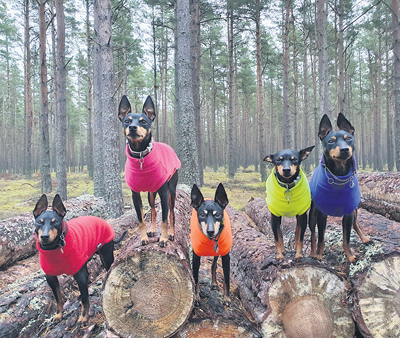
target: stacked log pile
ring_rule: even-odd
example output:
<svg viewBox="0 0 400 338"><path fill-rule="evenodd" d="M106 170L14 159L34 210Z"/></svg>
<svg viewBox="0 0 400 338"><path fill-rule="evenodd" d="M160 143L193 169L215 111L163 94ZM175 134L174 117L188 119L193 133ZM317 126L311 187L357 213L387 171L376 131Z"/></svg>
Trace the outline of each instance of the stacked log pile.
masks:
<svg viewBox="0 0 400 338"><path fill-rule="evenodd" d="M231 251L231 305L224 305L222 291L211 289L211 258L202 258L200 273L200 306L193 307L193 284L191 269L191 251L189 238L190 200L189 193L179 188L176 203L176 239L165 248L160 248L157 243L158 233L147 247L140 246L136 214L132 209L117 219L109 220L118 233L128 229L128 236L115 252L115 262L107 274L96 255L89 263L90 281L89 290L91 307L89 325L81 328L76 326L80 305L78 288L72 277L62 276L59 281L66 300L63 320L56 324L51 321L55 308L53 296L40 269L33 244L29 254L19 254L23 250L13 249L18 258L8 255L0 274L0 337L180 337L247 337L364 337L400 337L400 319L398 310L400 302L400 230L399 223L361 209L358 216L360 227L374 241L367 245L360 242L356 234L351 235L351 246L358 259L355 264L347 264L342 248L341 219L328 217L325 254L322 262L308 257L310 246L308 229L305 236L304 257L301 261L295 261L294 238L295 218L284 218L282 227L286 254L284 262L276 262L276 253L270 226L270 214L264 200L255 197L246 204L246 214L227 206L231 220L234 245ZM66 202L70 211L75 210L74 215L95 209L93 200L81 198L75 209ZM30 213L22 216L20 225L32 235L33 218ZM218 265L217 276L221 287L223 278L222 268ZM18 222L5 220L0 225L1 229ZM145 216L149 223L150 212ZM87 210L80 211L85 204Z"/></svg>

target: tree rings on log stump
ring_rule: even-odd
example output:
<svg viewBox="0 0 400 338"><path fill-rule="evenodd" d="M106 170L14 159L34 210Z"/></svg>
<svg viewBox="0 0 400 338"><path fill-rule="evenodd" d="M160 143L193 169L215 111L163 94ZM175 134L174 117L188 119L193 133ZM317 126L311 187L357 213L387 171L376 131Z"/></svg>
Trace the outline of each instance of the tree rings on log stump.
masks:
<svg viewBox="0 0 400 338"><path fill-rule="evenodd" d="M335 274L325 269L312 266L300 266L279 272L276 278L272 283L269 292L269 301L271 309L271 313L263 323L262 328L263 337L286 338L313 338L354 337L355 327L346 300L346 284Z"/></svg>
<svg viewBox="0 0 400 338"><path fill-rule="evenodd" d="M126 257L115 264L109 274L104 287L103 300L103 309L108 325L122 337L169 337L177 331L187 320L193 307L194 299L193 283L188 269L180 262L178 258L162 251L152 250L136 251L132 256Z"/></svg>
<svg viewBox="0 0 400 338"><path fill-rule="evenodd" d="M400 337L400 256L393 256L372 264L363 281L358 291L359 305L364 323L363 329L367 328L372 337Z"/></svg>
<svg viewBox="0 0 400 338"><path fill-rule="evenodd" d="M176 338L205 338L203 337L212 338L253 338L254 334L250 332L244 327L236 325L234 322L230 322L219 320L203 320L196 322L191 322L185 325L186 326L176 334Z"/></svg>

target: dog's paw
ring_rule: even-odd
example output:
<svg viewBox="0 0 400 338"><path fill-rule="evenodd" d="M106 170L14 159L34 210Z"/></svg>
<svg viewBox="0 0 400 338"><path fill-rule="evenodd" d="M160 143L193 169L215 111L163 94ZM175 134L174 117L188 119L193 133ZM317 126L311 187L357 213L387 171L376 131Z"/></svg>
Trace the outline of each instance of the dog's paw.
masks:
<svg viewBox="0 0 400 338"><path fill-rule="evenodd" d="M174 235L169 235L168 238L170 241L174 241Z"/></svg>
<svg viewBox="0 0 400 338"><path fill-rule="evenodd" d="M148 237L153 237L157 234L155 232L147 232Z"/></svg>
<svg viewBox="0 0 400 338"><path fill-rule="evenodd" d="M81 328L86 327L87 327L88 323L88 318L89 317L85 316L80 315L78 320L77 323L77 327Z"/></svg>
<svg viewBox="0 0 400 338"><path fill-rule="evenodd" d="M166 240L160 240L159 242L159 246L162 247L167 247L168 243L168 241Z"/></svg>
<svg viewBox="0 0 400 338"><path fill-rule="evenodd" d="M144 246L149 244L149 241L147 240L141 240L141 245Z"/></svg>
<svg viewBox="0 0 400 338"><path fill-rule="evenodd" d="M53 323L59 323L57 322L61 321L62 317L62 313L60 312L61 313L56 313L56 316L55 314L52 320Z"/></svg>

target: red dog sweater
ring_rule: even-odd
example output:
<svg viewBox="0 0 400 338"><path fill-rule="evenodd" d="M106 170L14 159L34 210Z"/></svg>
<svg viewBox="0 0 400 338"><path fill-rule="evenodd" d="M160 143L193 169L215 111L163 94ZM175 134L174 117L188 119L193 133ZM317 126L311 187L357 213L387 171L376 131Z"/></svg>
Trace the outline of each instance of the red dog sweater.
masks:
<svg viewBox="0 0 400 338"><path fill-rule="evenodd" d="M230 219L225 209L223 213L224 219L224 227L219 238L218 243L218 254L214 249L215 241L209 239L201 230L199 224L197 214L197 212L194 208L193 210L190 222L190 227L191 231L190 236L191 244L194 252L199 256L224 256L229 253L232 246L232 233L231 228Z"/></svg>
<svg viewBox="0 0 400 338"><path fill-rule="evenodd" d="M153 147L149 154L142 159L134 158L129 154L129 145L127 145L126 150L127 159L125 166L125 180L130 189L136 192L156 192L164 183L170 179L177 169L181 168L181 163L174 150L168 144L157 142L153 142Z"/></svg>
<svg viewBox="0 0 400 338"><path fill-rule="evenodd" d="M85 263L100 247L114 239L115 233L112 226L102 219L92 216L83 216L71 220L67 222L68 231L65 240L65 245L62 250L59 248L52 250L45 250L41 249L38 239L36 245L39 251L39 260L41 267L46 274L52 276L57 276L62 274L73 275L78 272Z"/></svg>

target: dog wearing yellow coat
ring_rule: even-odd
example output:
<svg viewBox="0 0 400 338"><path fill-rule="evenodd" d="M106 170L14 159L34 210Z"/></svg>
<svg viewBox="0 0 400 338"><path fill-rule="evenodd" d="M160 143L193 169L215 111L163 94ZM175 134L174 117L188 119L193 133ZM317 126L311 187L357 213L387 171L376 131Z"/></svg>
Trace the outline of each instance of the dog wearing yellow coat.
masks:
<svg viewBox="0 0 400 338"><path fill-rule="evenodd" d="M307 158L315 146L311 146L297 152L289 149L283 150L274 154L268 155L263 160L274 164L274 168L266 182L266 202L271 214L271 225L274 236L277 255L277 260L283 260L285 252L282 233L280 225L282 217L292 217L296 216L297 222L295 233L295 248L296 252L295 259L302 258L303 241L304 235L307 225L307 212L311 204L311 195L307 177L300 167L301 162Z"/></svg>

